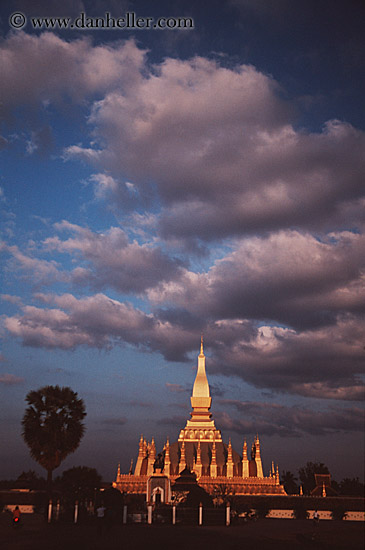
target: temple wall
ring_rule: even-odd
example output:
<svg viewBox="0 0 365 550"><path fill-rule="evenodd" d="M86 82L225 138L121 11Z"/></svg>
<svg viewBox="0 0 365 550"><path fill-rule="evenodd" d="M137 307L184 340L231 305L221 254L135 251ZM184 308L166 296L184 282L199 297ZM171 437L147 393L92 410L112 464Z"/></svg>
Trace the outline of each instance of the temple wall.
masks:
<svg viewBox="0 0 365 550"><path fill-rule="evenodd" d="M232 488L232 493L236 495L284 495L286 494L282 485L277 485L274 478L241 478L237 477L233 478L221 477L211 478L207 476L201 476L197 483L209 493L212 493L214 487L218 485L226 485ZM148 476L135 476L131 474L124 474L117 477L117 481L113 483L113 487L123 492L135 494L142 494L146 492ZM178 476L170 476L171 484L175 481Z"/></svg>

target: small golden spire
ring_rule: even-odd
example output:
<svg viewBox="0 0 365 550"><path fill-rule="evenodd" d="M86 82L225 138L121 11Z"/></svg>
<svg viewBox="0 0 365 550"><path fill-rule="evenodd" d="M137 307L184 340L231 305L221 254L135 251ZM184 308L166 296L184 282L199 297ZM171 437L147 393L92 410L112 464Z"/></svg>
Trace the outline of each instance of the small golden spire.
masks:
<svg viewBox="0 0 365 550"><path fill-rule="evenodd" d="M243 446L243 457L242 455L243 460L247 460L247 442L245 438Z"/></svg>
<svg viewBox="0 0 365 550"><path fill-rule="evenodd" d="M165 461L170 458L170 451L169 438L167 438L165 446Z"/></svg>
<svg viewBox="0 0 365 550"><path fill-rule="evenodd" d="M197 453L196 464L200 465L202 464L201 459L201 449L200 438L198 442Z"/></svg>
<svg viewBox="0 0 365 550"><path fill-rule="evenodd" d="M204 355L203 346L203 333L201 333L201 343L200 354L201 356Z"/></svg>

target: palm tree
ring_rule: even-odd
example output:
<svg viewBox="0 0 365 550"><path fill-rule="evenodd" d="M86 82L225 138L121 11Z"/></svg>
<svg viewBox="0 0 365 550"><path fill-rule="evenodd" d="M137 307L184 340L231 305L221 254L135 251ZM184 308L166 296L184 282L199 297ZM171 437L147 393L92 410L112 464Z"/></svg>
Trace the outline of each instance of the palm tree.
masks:
<svg viewBox="0 0 365 550"><path fill-rule="evenodd" d="M30 391L25 398L28 405L22 421L22 435L30 450L31 456L43 467L47 470L47 487L48 497L51 498L52 478L53 470L59 466L66 456L75 451L78 447L85 430L82 420L86 415L84 403L70 387L46 386L36 391Z"/></svg>

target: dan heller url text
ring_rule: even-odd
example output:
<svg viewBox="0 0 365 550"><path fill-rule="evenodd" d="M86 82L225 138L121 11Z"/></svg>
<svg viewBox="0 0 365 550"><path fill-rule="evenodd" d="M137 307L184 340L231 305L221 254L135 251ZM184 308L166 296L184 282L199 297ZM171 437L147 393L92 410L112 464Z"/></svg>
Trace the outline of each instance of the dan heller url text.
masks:
<svg viewBox="0 0 365 550"><path fill-rule="evenodd" d="M156 29L194 29L194 20L189 17L160 17L156 19L152 17L137 16L135 12L126 12L124 16L120 17L114 17L107 11L103 17L89 17L85 12L81 12L79 16L75 18L65 17L26 17L22 12L15 12L10 16L9 21L11 27L17 29L23 29L28 23L28 18L33 29L118 29L133 30Z"/></svg>

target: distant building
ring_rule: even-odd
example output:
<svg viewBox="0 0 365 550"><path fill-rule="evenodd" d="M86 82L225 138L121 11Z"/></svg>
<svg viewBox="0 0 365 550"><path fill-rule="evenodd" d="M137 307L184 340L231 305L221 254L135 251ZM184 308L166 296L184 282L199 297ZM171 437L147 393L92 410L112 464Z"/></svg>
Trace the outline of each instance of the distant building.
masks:
<svg viewBox="0 0 365 550"><path fill-rule="evenodd" d="M331 474L314 474L316 486L311 492L311 496L320 496L324 497L329 496L337 496L338 494L331 486Z"/></svg>
<svg viewBox="0 0 365 550"><path fill-rule="evenodd" d="M120 466L113 487L127 493L146 493L147 481L153 475L164 475L173 483L186 468L194 472L199 485L205 489L208 493L212 493L215 486L220 485L229 485L235 494L275 495L286 493L279 481L279 469L272 464L269 476L264 476L259 438L256 436L250 450L244 440L242 455L233 450L230 439L227 445L222 440L221 432L216 427L210 411L211 401L210 390L205 368L205 358L202 338L200 353L198 357L198 367L191 398L192 411L185 427L181 430L177 441L170 444L168 438L162 452L157 455L154 439L148 442L141 436L139 443L139 450L134 472L132 470L127 474L120 474Z"/></svg>

